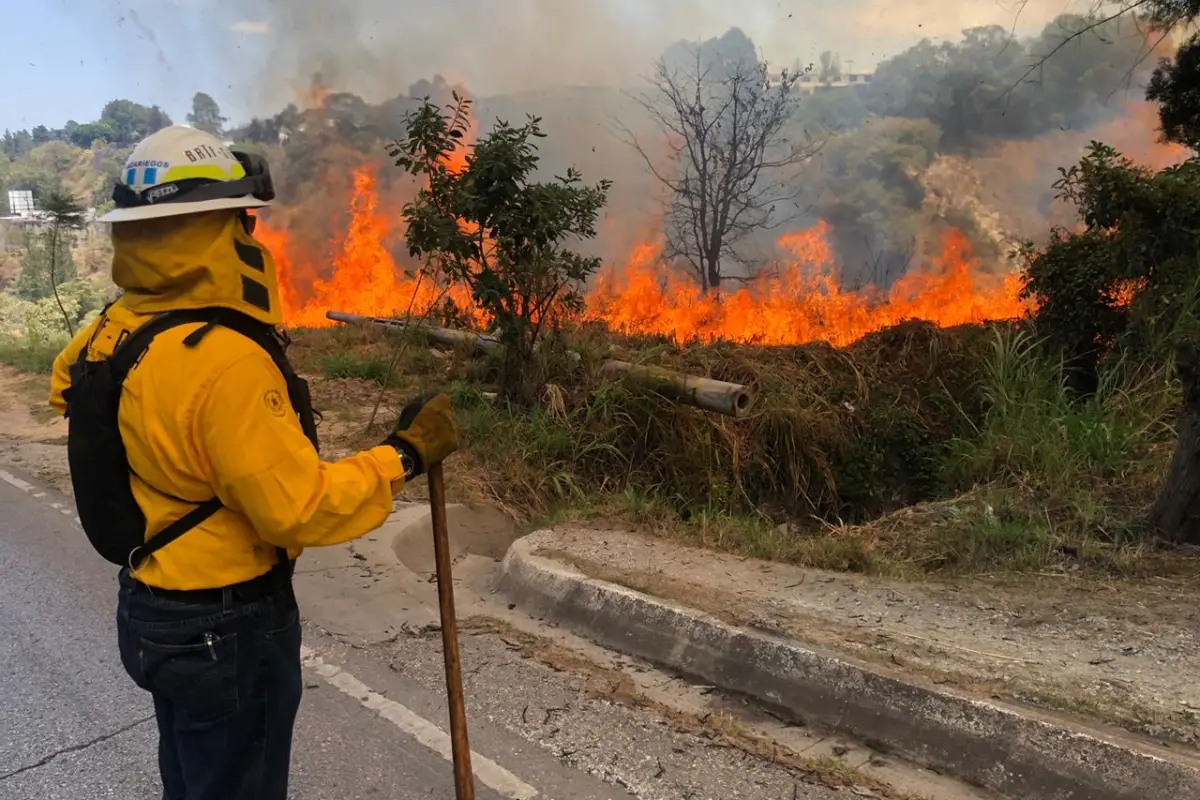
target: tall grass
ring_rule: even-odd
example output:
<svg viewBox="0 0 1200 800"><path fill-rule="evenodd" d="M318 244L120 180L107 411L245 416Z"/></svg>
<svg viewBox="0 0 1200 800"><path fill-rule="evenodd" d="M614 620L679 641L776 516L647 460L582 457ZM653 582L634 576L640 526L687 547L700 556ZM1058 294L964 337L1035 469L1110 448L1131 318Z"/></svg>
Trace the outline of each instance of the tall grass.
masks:
<svg viewBox="0 0 1200 800"><path fill-rule="evenodd" d="M42 336L34 334L28 334L22 337L0 336L0 363L7 364L21 371L39 374L48 374L52 372L55 359L68 342L65 336Z"/></svg>
<svg viewBox="0 0 1200 800"><path fill-rule="evenodd" d="M1066 364L1060 359L1048 356L1029 332L997 329L986 365L983 392L987 408L982 424L969 436L951 441L944 466L949 487L982 489L980 496L987 512L951 529L963 545L974 550L954 557L960 562L1026 564L1049 560L1056 552L1098 559L1112 548L1140 541L1144 514L1159 484L1175 438L1174 424L1180 397L1169 366L1136 361L1125 351L1115 351L1102 367L1097 391L1089 397L1076 397L1068 388Z"/></svg>

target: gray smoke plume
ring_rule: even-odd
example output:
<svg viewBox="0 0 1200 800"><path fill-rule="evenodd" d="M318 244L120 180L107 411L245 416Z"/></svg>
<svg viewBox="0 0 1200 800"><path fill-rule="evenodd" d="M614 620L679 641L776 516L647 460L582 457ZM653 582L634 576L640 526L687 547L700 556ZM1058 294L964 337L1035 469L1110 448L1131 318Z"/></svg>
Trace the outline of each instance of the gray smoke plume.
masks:
<svg viewBox="0 0 1200 800"><path fill-rule="evenodd" d="M650 70L653 61L672 41L708 39L736 26L747 32L769 60L788 65L797 59L810 61L827 48L866 68L926 36L957 38L963 28L989 23L1035 30L1056 14L1089 4L1093 0L909 0L744 0L734 3L727 0L571 0L452 0L440 3L424 0L260 0L258 5L211 0L226 12L242 9L241 30L265 36L270 50L269 67L253 89L261 96L243 99L266 112L294 99L315 72L334 90L353 92L374 103L395 94L416 79L439 73L461 80L479 95L522 91L556 85L629 85Z"/></svg>

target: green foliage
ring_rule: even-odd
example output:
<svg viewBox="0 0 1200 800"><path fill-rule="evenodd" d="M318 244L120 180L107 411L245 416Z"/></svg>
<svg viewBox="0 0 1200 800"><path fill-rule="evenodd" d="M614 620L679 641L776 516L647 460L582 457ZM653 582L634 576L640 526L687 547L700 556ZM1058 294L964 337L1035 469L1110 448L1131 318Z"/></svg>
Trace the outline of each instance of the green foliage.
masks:
<svg viewBox="0 0 1200 800"><path fill-rule="evenodd" d="M1028 331L997 332L982 385L988 409L975 434L953 440L945 463L947 486L965 490L977 485L990 486L989 518L956 528L960 534L979 533L985 540L973 544L990 550L989 562L1038 558L1044 563L1054 548L1095 549L1136 542L1144 532L1144 515L1161 479L1162 459L1174 438L1174 424L1179 405L1178 388L1166 371L1119 352L1102 365L1095 392L1081 400L1069 388L1069 376L1064 359L1050 355Z"/></svg>
<svg viewBox="0 0 1200 800"><path fill-rule="evenodd" d="M397 377L394 373L389 381L389 365L387 359L381 356L360 357L349 353L337 353L326 358L321 365L322 374L328 379L353 379L366 380L382 385L396 385Z"/></svg>
<svg viewBox="0 0 1200 800"><path fill-rule="evenodd" d="M931 121L898 118L877 119L853 131L832 137L814 158L806 181L816 199L815 213L833 226L834 241L843 264L863 266L846 271L841 277L852 285L867 283L885 285L907 269L926 193L918 178L934 160L941 132Z"/></svg>
<svg viewBox="0 0 1200 800"><path fill-rule="evenodd" d="M50 228L28 234L26 251L22 260L22 268L15 285L15 292L19 298L35 301L52 296L56 286L76 277L76 269L68 237L60 237L56 244Z"/></svg>
<svg viewBox="0 0 1200 800"><path fill-rule="evenodd" d="M870 114L865 103L863 93L857 90L833 90L829 91L818 91L802 96L798 100L796 111L788 126L788 139L799 141L807 130L835 133L852 131L867 122ZM871 124L877 124L881 120L873 120Z"/></svg>
<svg viewBox="0 0 1200 800"><path fill-rule="evenodd" d="M0 334L0 362L24 372L39 374L50 374L53 370L54 360L68 342L68 338L62 335L49 337L33 334L22 337L12 337Z"/></svg>
<svg viewBox="0 0 1200 800"><path fill-rule="evenodd" d="M219 105L211 96L203 92L198 92L193 96L192 105L192 110L187 116L187 121L197 129L202 130L219 137L223 135L224 125L229 119L221 115Z"/></svg>
<svg viewBox="0 0 1200 800"><path fill-rule="evenodd" d="M70 331L62 314L65 310L74 327L88 324L111 297L111 285L78 277L58 286L59 300L51 296L35 301L21 300L5 293L0 293L0 360L23 370L36 372L49 371L53 358L70 339Z"/></svg>
<svg viewBox="0 0 1200 800"><path fill-rule="evenodd" d="M979 436L955 442L956 458L949 462L956 483L968 485L996 479L1035 480L1062 494L1119 476L1128 464L1142 458L1153 444L1170 440L1170 420L1175 407L1166 378L1121 358L1107 364L1096 391L1084 400L1073 397L1067 388L1067 372L1063 359L1047 355L1033 336L1023 331L996 331L993 354L987 359L984 388L987 411Z"/></svg>
<svg viewBox="0 0 1200 800"><path fill-rule="evenodd" d="M1143 347L1161 356L1167 343L1157 331L1178 329L1194 319L1200 245L1200 160L1194 159L1156 173L1138 166L1107 145L1093 141L1082 161L1062 172L1055 186L1060 196L1076 205L1084 230L1078 233L1056 229L1047 245L1039 251L1028 245L1023 249L1026 293L1037 302L1036 322L1048 345L1065 354L1082 381L1079 388L1093 388L1098 363L1122 336L1129 335Z"/></svg>
<svg viewBox="0 0 1200 800"><path fill-rule="evenodd" d="M1146 98L1159 104L1159 116L1164 139L1184 144L1195 150L1200 148L1200 34L1193 34L1178 50L1173 58L1162 59L1155 70L1147 87Z"/></svg>
<svg viewBox="0 0 1200 800"><path fill-rule="evenodd" d="M73 145L80 148L90 148L97 139L111 145L132 146L149 134L172 124L170 117L157 106L147 107L129 100L117 99L105 104L98 121L82 123L70 119L61 129L50 129L41 124L30 130L6 131L0 139L0 151L11 157L21 157L38 146L55 141Z"/></svg>
<svg viewBox="0 0 1200 800"><path fill-rule="evenodd" d="M101 112L100 122L112 129L112 138L105 140L112 144L131 146L153 133L173 123L168 114L157 106L145 106L129 100L117 99L106 104Z"/></svg>
<svg viewBox="0 0 1200 800"><path fill-rule="evenodd" d="M505 347L504 382L507 395L527 403L534 401L543 376L535 374L535 349L545 333L556 325L563 312L581 307L580 286L599 266L599 259L582 257L562 246L567 239L595 237L598 216L606 201L610 181L584 187L580 174L572 168L554 182L535 183L530 180L540 161L535 140L543 137L539 119L531 116L521 128L498 120L492 131L477 142L461 170L452 166L467 127L470 102L456 95L447 112L426 100L410 118L407 137L394 143L388 151L406 172L427 178L429 184L403 209L410 255L427 260L446 279L469 286L477 304L489 314L492 329Z"/></svg>
<svg viewBox="0 0 1200 800"><path fill-rule="evenodd" d="M879 64L867 92L868 107L878 115L929 119L943 131L941 147L946 150L967 148L981 138L1031 136L1054 129L1083 127L1095 121L1098 112L1113 93L1131 81L1137 84L1150 69L1143 56L1147 47L1147 33L1127 20L1100 21L1097 17L1066 14L1049 23L1038 37L1019 41L1003 26L983 26L964 30L962 41L935 43L928 39Z"/></svg>

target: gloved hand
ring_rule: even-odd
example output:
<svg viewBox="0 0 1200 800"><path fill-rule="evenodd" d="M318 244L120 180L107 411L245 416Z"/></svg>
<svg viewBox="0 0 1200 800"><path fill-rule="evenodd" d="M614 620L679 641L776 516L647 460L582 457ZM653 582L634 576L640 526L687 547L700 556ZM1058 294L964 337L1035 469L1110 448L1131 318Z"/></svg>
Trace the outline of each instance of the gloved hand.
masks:
<svg viewBox="0 0 1200 800"><path fill-rule="evenodd" d="M410 479L425 472L431 464L440 462L458 449L458 431L449 396L443 393L429 393L411 400L402 410L393 432L385 442L394 447L413 462L406 465L406 479Z"/></svg>

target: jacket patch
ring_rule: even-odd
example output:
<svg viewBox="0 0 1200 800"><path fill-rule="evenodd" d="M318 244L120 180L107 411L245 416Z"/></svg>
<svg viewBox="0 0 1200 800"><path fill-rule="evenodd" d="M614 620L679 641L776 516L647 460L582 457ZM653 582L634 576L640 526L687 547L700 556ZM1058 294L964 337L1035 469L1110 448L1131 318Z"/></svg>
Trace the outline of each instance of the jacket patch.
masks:
<svg viewBox="0 0 1200 800"><path fill-rule="evenodd" d="M270 412L274 415L280 417L286 416L288 409L288 403L282 393L275 389L269 389L264 396L264 402Z"/></svg>

